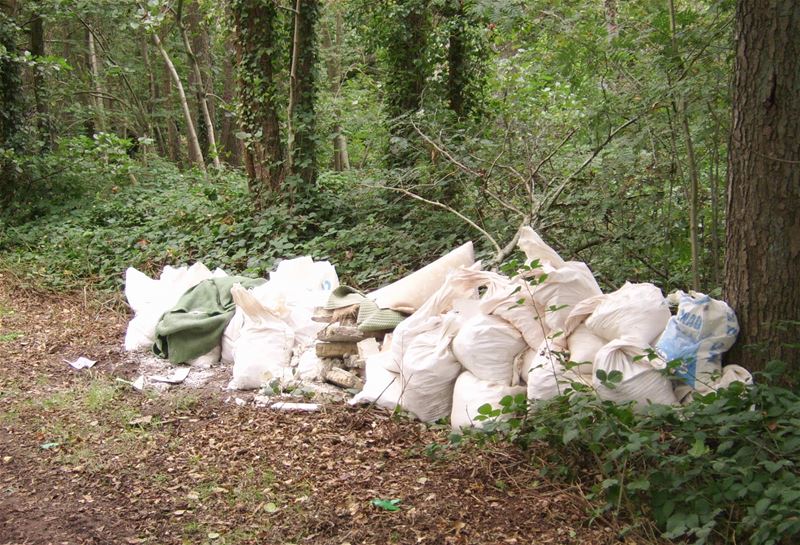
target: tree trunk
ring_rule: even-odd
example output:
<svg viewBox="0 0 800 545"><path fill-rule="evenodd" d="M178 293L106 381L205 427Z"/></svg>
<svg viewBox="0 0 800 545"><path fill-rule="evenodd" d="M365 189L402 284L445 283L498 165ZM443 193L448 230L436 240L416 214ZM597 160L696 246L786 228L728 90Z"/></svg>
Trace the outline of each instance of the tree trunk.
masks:
<svg viewBox="0 0 800 545"><path fill-rule="evenodd" d="M168 156L168 149L160 126L152 121L154 118L155 105L159 97L159 92L153 68L150 61L149 54L148 42L144 33L141 38L141 53L148 79L148 99L146 102L146 110L148 123L151 134L150 136L154 137L160 155L164 157Z"/></svg>
<svg viewBox="0 0 800 545"><path fill-rule="evenodd" d="M16 59L17 53L17 28L12 18L16 15L16 3L12 0L1 0L0 5L0 44L6 51L6 55L0 55L0 147L17 151L20 147L20 141L17 137L22 121L23 108L22 99L22 80L20 74L20 66ZM17 187L17 171L5 157L0 156L0 205L12 200ZM0 212L7 210L6 206L0 206Z"/></svg>
<svg viewBox="0 0 800 545"><path fill-rule="evenodd" d="M736 50L732 102L733 113L729 144L728 171L727 245L724 294L738 316L741 329L738 340L727 360L753 370L761 369L771 359L780 359L788 363L795 381L800 373L800 350L797 345L800 334L800 171L800 30L800 13L795 0L774 0L762 2L738 0L736 16Z"/></svg>
<svg viewBox="0 0 800 545"><path fill-rule="evenodd" d="M301 177L305 191L315 187L317 172L315 130L316 125L315 104L316 82L314 67L317 59L316 36L316 28L319 12L319 0L297 0L296 9L290 86L289 117L290 121L289 150L291 172Z"/></svg>
<svg viewBox="0 0 800 545"><path fill-rule="evenodd" d="M278 22L278 8L274 3L257 0L235 0L230 4L236 30L240 81L239 90L242 107L241 127L249 136L245 148L244 161L249 180L249 187L256 207L264 207L270 193L278 192L285 176L285 150L281 138L276 91L276 78L279 55L276 29Z"/></svg>
<svg viewBox="0 0 800 545"><path fill-rule="evenodd" d="M223 60L223 89L222 100L223 98L220 144L220 152L227 163L234 166L239 166L241 163L242 147L242 141L236 137L236 119L234 109L230 106L234 103L236 91L236 85L234 77L234 68L232 60L229 56L225 56Z"/></svg>
<svg viewBox="0 0 800 545"><path fill-rule="evenodd" d="M327 53L326 58L326 71L330 92L333 96L333 111L334 123L332 143L333 147L333 163L335 171L349 170L350 166L346 137L343 133L341 122L342 113L338 103L342 85L341 76L341 68L343 33L343 24L341 11L336 8L335 19L335 39L331 39L331 32L326 27L322 31L322 43Z"/></svg>
<svg viewBox="0 0 800 545"><path fill-rule="evenodd" d="M166 112L167 136L168 152L170 160L180 166L183 166L183 158L181 152L180 138L178 129L172 113L168 109ZM167 99L167 103L171 102L173 92L171 75L165 71L163 84L164 92L164 98Z"/></svg>
<svg viewBox="0 0 800 545"><path fill-rule="evenodd" d="M44 77L43 73L38 66L33 66L32 73L32 79L35 105L37 116L37 125L48 149L53 147L53 135L50 129L48 105L46 99L46 93ZM45 45L43 20L40 14L34 13L31 20L30 42L31 48L31 54L36 58L45 57Z"/></svg>
<svg viewBox="0 0 800 545"><path fill-rule="evenodd" d="M190 160L203 171L205 172L205 164L186 97L180 77L158 35L154 32L153 37L154 43L161 54L178 93L180 103L185 119Z"/></svg>
<svg viewBox="0 0 800 545"><path fill-rule="evenodd" d="M213 120L210 113L207 96L205 91L202 73L197 58L192 49L186 28L179 22L179 25L185 48L191 65L197 87L197 95L205 124L208 141L208 148L215 168L221 167L217 149Z"/></svg>
<svg viewBox="0 0 800 545"><path fill-rule="evenodd" d="M692 288L699 291L699 255L698 232L698 199L699 181L698 172L688 119L686 112L685 99L679 95L674 101L674 108L681 126L686 147L690 182L688 195L689 205L689 221ZM683 64L678 48L677 39L676 16L674 0L669 0L671 40L676 67L682 70Z"/></svg>
<svg viewBox="0 0 800 545"><path fill-rule="evenodd" d="M95 44L94 35L91 29L87 27L86 32L90 71L94 89L93 100L95 115L94 127L99 132L105 132L106 128L105 111L103 99L104 95L102 84L100 80L97 55Z"/></svg>

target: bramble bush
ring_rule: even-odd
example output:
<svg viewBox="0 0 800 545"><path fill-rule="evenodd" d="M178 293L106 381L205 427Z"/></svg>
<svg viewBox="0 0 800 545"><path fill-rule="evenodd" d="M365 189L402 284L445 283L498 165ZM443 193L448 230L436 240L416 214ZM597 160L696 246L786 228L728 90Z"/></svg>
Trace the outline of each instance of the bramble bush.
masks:
<svg viewBox="0 0 800 545"><path fill-rule="evenodd" d="M480 407L478 419L488 420L484 432L469 432L481 441L510 439L516 444L533 451L548 463L542 473L590 487L603 512L622 515L638 524L652 518L662 532L662 537L696 543L749 543L753 545L778 545L796 543L800 532L800 511L796 508L800 495L800 395L772 384L785 369L781 362L773 362L766 371L756 374L756 384L746 386L740 382L706 395L695 394L692 402L682 407L651 405L645 414L636 414L633 404L617 404L599 399L584 385L573 383L563 394L550 400L533 402L529 407L525 396L505 397L497 410L488 404Z"/></svg>

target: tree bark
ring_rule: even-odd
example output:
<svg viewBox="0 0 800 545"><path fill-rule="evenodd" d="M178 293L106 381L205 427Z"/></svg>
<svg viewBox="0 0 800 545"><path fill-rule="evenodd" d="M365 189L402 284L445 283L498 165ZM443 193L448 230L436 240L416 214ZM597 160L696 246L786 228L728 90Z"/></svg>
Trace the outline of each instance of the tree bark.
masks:
<svg viewBox="0 0 800 545"><path fill-rule="evenodd" d="M460 118L465 115L465 105L464 88L466 84L466 46L464 34L464 25L468 24L464 12L464 0L458 0L456 9L447 14L450 21L450 30L448 38L448 97L450 109Z"/></svg>
<svg viewBox="0 0 800 545"><path fill-rule="evenodd" d="M32 71L32 80L36 112L37 114L37 125L42 135L48 149L53 147L53 136L50 128L48 107L46 99L46 93L44 77L43 73L38 66L34 65ZM32 17L30 36L31 54L36 58L42 57L46 54L45 49L44 24L43 19L39 13L34 13Z"/></svg>
<svg viewBox="0 0 800 545"><path fill-rule="evenodd" d="M728 361L753 370L762 369L772 358L788 362L795 382L800 371L800 352L798 348L800 309L800 165L800 16L795 0L773 0L761 2L738 0L736 15L736 50L732 102L732 116L728 160L727 248L724 285L724 295L738 315L741 330L736 344L728 356Z"/></svg>
<svg viewBox="0 0 800 545"><path fill-rule="evenodd" d="M270 1L254 0L234 0L231 5L236 35L240 82L239 89L242 112L241 124L244 131L250 135L245 146L244 161L249 180L250 191L256 207L264 207L270 193L278 192L285 176L285 149L281 138L276 89L278 46L275 29L278 23L277 6Z"/></svg>
<svg viewBox="0 0 800 545"><path fill-rule="evenodd" d="M179 21L179 25L184 44L192 69L197 87L197 95L205 124L208 143L209 153L212 157L213 164L216 169L221 167L216 144L216 139L213 120L211 116L201 70L199 63L192 49L187 30Z"/></svg>
<svg viewBox="0 0 800 545"><path fill-rule="evenodd" d="M229 55L223 59L223 87L222 100L223 98L220 144L220 152L224 161L231 165L236 166L241 165L242 147L242 141L236 137L236 118L234 109L230 106L234 103L236 92L236 83L234 77L234 68L232 60Z"/></svg>
<svg viewBox="0 0 800 545"><path fill-rule="evenodd" d="M103 132L106 130L105 111L103 100L104 94L99 72L96 48L95 45L94 35L91 29L87 27L86 32L90 71L94 89L93 101L95 114L94 128L99 132Z"/></svg>
<svg viewBox="0 0 800 545"><path fill-rule="evenodd" d="M170 160L180 166L183 166L183 158L181 152L180 138L178 129L175 120L171 111L167 110L166 112L167 136L168 152ZM167 103L171 102L173 92L171 75L165 70L163 83L164 93L164 98L167 99Z"/></svg>
<svg viewBox="0 0 800 545"><path fill-rule="evenodd" d="M303 181L303 188L307 191L316 185L317 168L315 132L316 125L315 102L316 87L315 66L317 58L316 37L316 28L319 11L319 0L297 0L296 5L295 24L290 85L289 117L290 121L289 150L291 172L300 176Z"/></svg>
<svg viewBox="0 0 800 545"><path fill-rule="evenodd" d="M195 128L182 83L179 75L160 39L156 32L153 35L153 41L161 54L178 93L180 105L184 115L186 126L187 138L190 160L199 168L205 172L205 164Z"/></svg>
<svg viewBox="0 0 800 545"><path fill-rule="evenodd" d="M155 76L152 65L150 61L147 37L143 34L141 38L141 53L148 80L148 98L146 102L146 109L149 129L155 139L159 154L164 157L168 155L168 149L160 126L152 121L154 118L155 105L159 98L159 92Z"/></svg>
<svg viewBox="0 0 800 545"><path fill-rule="evenodd" d="M334 98L333 114L334 122L332 143L333 147L333 163L335 171L349 170L350 164L346 137L343 132L341 121L342 113L338 103L342 85L341 69L343 34L343 23L341 11L335 7L335 38L332 39L330 30L326 27L322 31L322 42L326 52L326 71L330 92Z"/></svg>

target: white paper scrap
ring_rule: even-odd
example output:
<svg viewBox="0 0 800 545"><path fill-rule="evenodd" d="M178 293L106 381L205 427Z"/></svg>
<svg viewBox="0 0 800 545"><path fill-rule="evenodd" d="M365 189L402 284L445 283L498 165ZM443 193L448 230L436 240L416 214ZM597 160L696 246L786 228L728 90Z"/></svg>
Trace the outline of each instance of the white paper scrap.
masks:
<svg viewBox="0 0 800 545"><path fill-rule="evenodd" d="M85 357L81 356L74 361L70 361L65 359L64 361L74 368L79 369L90 368L96 364L96 361L89 359Z"/></svg>
<svg viewBox="0 0 800 545"><path fill-rule="evenodd" d="M150 380L156 382L160 382L172 384L178 384L183 382L187 377L190 371L190 366L180 366L175 368L172 374L168 376L157 375L153 375L149 377Z"/></svg>

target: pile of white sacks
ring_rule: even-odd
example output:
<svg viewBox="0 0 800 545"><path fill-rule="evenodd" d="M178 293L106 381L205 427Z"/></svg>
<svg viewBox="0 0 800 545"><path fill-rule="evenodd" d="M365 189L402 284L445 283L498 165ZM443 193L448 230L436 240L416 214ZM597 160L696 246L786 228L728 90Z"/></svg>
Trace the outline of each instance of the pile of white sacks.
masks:
<svg viewBox="0 0 800 545"><path fill-rule="evenodd" d="M668 404L687 402L695 391L704 393L736 381L751 382L750 373L738 366L721 367L721 356L734 342L739 329L734 314L725 303L700 294L679 292L673 296L679 309L674 317L660 289L649 283L627 284L613 293L603 294L587 265L581 262L566 262L530 228L523 228L518 244L530 263L536 259L538 267L513 278L481 269L470 242L400 281L368 295L381 307L411 313L384 341L379 352L366 358L366 384L350 403L373 403L391 409L399 406L426 423L449 416L454 429L482 425L476 418L480 406L488 403L498 407L503 396L525 394L531 401L553 398L577 381L593 388L601 399L634 403L640 409L651 403ZM304 257L281 262L265 284L249 290L235 284L231 291L236 310L217 347L191 364L232 363L231 389L254 389L274 381L321 380L321 361L315 354L317 335L327 324L312 319L317 308L325 305L332 290L340 284L333 265ZM155 280L132 268L126 271L125 294L134 313L125 338L126 350L151 349L160 316L175 306L182 294L205 279L227 275L198 263L191 267L167 268ZM677 373L681 380L671 380L662 372L667 362L681 357L685 364ZM598 378L598 370L614 377L613 385Z"/></svg>
<svg viewBox="0 0 800 545"><path fill-rule="evenodd" d="M237 284L230 290L237 309L216 348L188 364L203 366L214 365L220 361L232 367L231 389L256 389L276 379L282 382L315 374L318 363L315 357L305 365L302 358L292 356L308 353L308 347L313 347L318 332L327 325L312 320L314 311L325 304L331 291L339 285L335 269L328 261L314 262L309 256L282 261L266 283L248 290ZM155 340L156 327L162 315L174 307L185 292L205 280L226 275L220 268L212 272L199 261L190 267L165 267L158 279L153 279L133 268L126 270L125 295L135 315L129 323L125 339L125 349L129 351L151 349Z"/></svg>
<svg viewBox="0 0 800 545"><path fill-rule="evenodd" d="M513 278L480 269L480 263L452 270L440 288L417 310L395 329L391 343L385 342L381 352L367 359L365 387L350 403L372 403L392 409L398 405L424 422L449 416L454 429L482 425L476 418L479 406L489 403L496 407L504 396L526 393L530 400L548 399L564 392L575 380L592 387L600 398L617 402L635 402L640 409L650 403L673 404L686 400L694 390L705 391L737 381L750 382L749 373L737 366L720 367L720 355L732 345L738 331L733 314L725 304L697 294L678 294L683 298L677 316L672 318L668 303L658 286L628 283L613 293L603 294L588 267L583 262L564 262L531 228L523 228L519 244L529 261L538 260L539 268ZM692 361L691 374L677 389L662 371L668 360L689 356ZM597 378L597 371L621 372L622 379L611 385ZM706 312L705 320L689 315ZM663 348L661 357L655 356L657 348Z"/></svg>

